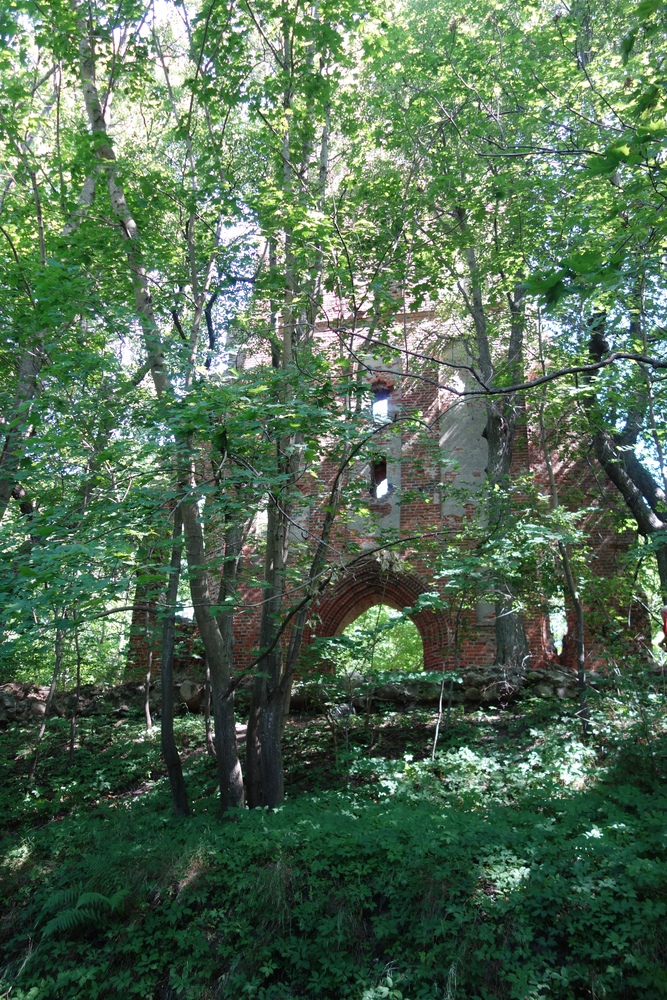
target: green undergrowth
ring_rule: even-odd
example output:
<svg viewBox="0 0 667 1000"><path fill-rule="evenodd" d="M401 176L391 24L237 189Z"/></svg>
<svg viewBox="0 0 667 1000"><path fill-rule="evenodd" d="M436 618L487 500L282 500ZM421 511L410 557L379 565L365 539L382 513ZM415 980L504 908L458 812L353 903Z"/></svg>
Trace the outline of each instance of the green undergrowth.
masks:
<svg viewBox="0 0 667 1000"><path fill-rule="evenodd" d="M662 696L648 691L599 698L593 710L593 732L584 744L573 706L526 702L510 711L465 714L457 710L431 761L434 713L419 712L347 719L335 734L323 718L292 719L286 732L289 799L278 811L240 811L224 824L217 817L214 764L204 751L200 718L179 719L177 729L194 812L186 821L174 819L159 758L159 738L143 736L138 719L82 725L73 772L67 769L66 728L59 719L50 723L31 792L25 790L35 730L12 728L1 735L6 753L3 789L7 832L2 842L2 995L20 1000L138 997L153 1000L224 998L398 1000L473 998L654 998L667 996L667 733Z"/></svg>

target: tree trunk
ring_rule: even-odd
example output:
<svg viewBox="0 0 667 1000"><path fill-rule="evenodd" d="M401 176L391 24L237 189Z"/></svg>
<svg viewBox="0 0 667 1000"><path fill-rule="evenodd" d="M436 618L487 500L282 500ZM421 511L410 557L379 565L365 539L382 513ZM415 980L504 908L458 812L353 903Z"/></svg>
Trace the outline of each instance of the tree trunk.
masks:
<svg viewBox="0 0 667 1000"><path fill-rule="evenodd" d="M521 408L518 398L514 395L486 398L487 421L484 433L488 443L487 480L491 487L508 488L517 418ZM500 575L495 582L496 597L495 609L496 663L504 667L522 669L528 654L528 644L521 615L515 608L515 597L510 583ZM479 269L474 248L467 248L466 257L471 286L469 296L460 285L465 303L474 325L477 354L483 383L490 389L496 386L497 376L491 353ZM505 370L511 381L519 381L522 369L525 320L525 291L518 285L512 295L506 295L510 316L510 335ZM508 501L501 493L497 495L490 490L489 517L492 530L502 533L513 515ZM462 209L457 215L462 231L466 231L465 215Z"/></svg>
<svg viewBox="0 0 667 1000"><path fill-rule="evenodd" d="M21 447L25 433L24 428L30 402L34 395L38 376L44 362L40 337L40 341L35 340L25 352L20 368L14 402L5 424L8 428L2 452L0 456L0 520L4 515L14 488L22 451Z"/></svg>
<svg viewBox="0 0 667 1000"><path fill-rule="evenodd" d="M274 716L277 710L276 701L283 674L283 652L279 641L275 642L275 636L280 624L285 583L285 568L288 539L288 510L271 497L268 510L265 564L265 580L268 585L264 592L260 629L260 648L269 650L258 663L249 718L246 747L249 803L253 808L259 804L274 807L283 800L276 797L283 784L276 776L279 769L282 775L282 756L280 746L280 721L277 725ZM277 458L281 462L280 449L276 448ZM269 784L265 786L265 777Z"/></svg>
<svg viewBox="0 0 667 1000"><path fill-rule="evenodd" d="M152 677L153 649L152 646L153 640L153 636L149 628L149 613L145 612L145 622L147 645L147 656L145 680L144 705L144 711L146 727L148 733L152 733L152 721L150 709L150 688Z"/></svg>
<svg viewBox="0 0 667 1000"><path fill-rule="evenodd" d="M583 606L580 599L572 571L568 552L564 543L558 542L569 594L575 609L577 646L577 674L580 704L580 714L583 736L587 736L588 718L587 689L585 670L585 627Z"/></svg>
<svg viewBox="0 0 667 1000"><path fill-rule="evenodd" d="M74 754L74 747L76 732L76 726L80 702L81 670L81 658L79 644L78 627L75 623L74 632L74 636L77 666L76 675L76 683L75 698L70 723L70 735L69 766L71 767L73 762ZM75 621L76 619L76 610L75 612Z"/></svg>
<svg viewBox="0 0 667 1000"><path fill-rule="evenodd" d="M667 530L667 515L662 510L656 511L650 506L650 499L645 496L646 485L642 481L652 476L641 465L633 453L634 462L628 462L625 452L619 452L618 447L611 433L599 427L593 432L593 442L596 458L610 480L616 486L637 524L640 533L646 537ZM656 559L663 602L667 603L667 545L660 545L655 550ZM592 406L587 406L590 424L594 422ZM642 473L641 477L635 474L635 467L639 467ZM658 487L653 480L653 487Z"/></svg>
<svg viewBox="0 0 667 1000"><path fill-rule="evenodd" d="M247 803L249 808L259 807L262 803L262 750L260 730L261 707L265 697L265 678L257 674L254 679L252 696L248 719L246 735L246 781Z"/></svg>
<svg viewBox="0 0 667 1000"><path fill-rule="evenodd" d="M284 801L284 776L282 754L283 711L285 687L278 684L263 702L260 718L262 802L272 809Z"/></svg>
<svg viewBox="0 0 667 1000"><path fill-rule="evenodd" d="M234 705L234 692L225 693L212 684L212 699L215 730L214 737L220 793L221 811L223 815L232 807L243 807L244 801L243 778L238 754Z"/></svg>
<svg viewBox="0 0 667 1000"><path fill-rule="evenodd" d="M504 492L509 486L509 479L517 414L515 405L504 408L505 412L500 411L493 400L488 401L486 432L488 443L488 461L486 471L489 485L500 487L500 492L489 491L489 518L491 531L502 535L514 515L508 497ZM522 616L516 609L516 599L511 582L499 574L495 583L495 608L496 663L506 669L524 669L529 649Z"/></svg>
<svg viewBox="0 0 667 1000"><path fill-rule="evenodd" d="M225 539L224 563L219 590L216 620L223 644L226 664L225 689L218 692L213 684L212 691L215 726L215 745L221 789L222 812L230 806L244 806L243 778L238 753L234 707L235 692L229 688L233 663L234 633L234 592L242 544L242 530L236 522L226 529ZM223 795L223 781L226 789ZM226 800L229 806L223 805Z"/></svg>
<svg viewBox="0 0 667 1000"><path fill-rule="evenodd" d="M232 610L224 614L219 622L213 611L209 593L207 568L202 529L198 517L198 510L195 502L182 500L181 504L187 551L191 593L198 628L210 669L215 733L216 758L220 790L220 805L223 816L231 807L242 807L244 803L243 781L237 748L234 713L234 694L230 687L233 649Z"/></svg>
<svg viewBox="0 0 667 1000"><path fill-rule="evenodd" d="M273 807L281 803L284 796L284 779L281 741L288 712L293 676L299 656L311 601L318 591L318 577L325 563L333 524L341 501L344 471L350 462L369 439L365 438L351 450L339 467L332 486L317 547L310 566L308 594L294 617L287 651L283 663L283 654L278 644L263 658L264 670L256 674L247 732L247 744L248 804L253 807L263 804ZM273 523L270 517L267 533L267 568L279 565L282 569L277 579L282 579L285 557L286 539L281 536L280 523ZM265 603L266 620L263 616L262 647L267 648L275 636L277 610L280 606L275 593L272 605Z"/></svg>
<svg viewBox="0 0 667 1000"><path fill-rule="evenodd" d="M510 584L506 581L497 589L505 592L495 600L495 608L496 664L507 669L524 669L526 659L528 655L528 644L521 615L515 609L515 600Z"/></svg>
<svg viewBox="0 0 667 1000"><path fill-rule="evenodd" d="M173 665L175 641L175 612L180 574L182 545L182 521L180 507L176 506L174 513L173 540L169 579L166 594L166 613L163 624L161 668L162 699L161 706L161 746L168 773L172 795L174 811L177 816L188 816L190 810L180 757L175 742L173 726Z"/></svg>
<svg viewBox="0 0 667 1000"><path fill-rule="evenodd" d="M243 789L233 724L233 695L225 694L229 686L231 659L231 638L222 634L212 610L208 589L207 570L202 531L194 504L183 499L180 504L190 571L190 585L198 628L210 666L222 811L243 804ZM100 169L106 177L112 210L119 222L134 291L136 312L141 324L144 342L157 395L161 396L169 387L170 383L151 298L147 272L140 256L139 230L130 212L122 186L118 183L115 153L106 133L106 125L95 79L95 55L92 36L83 17L78 24L81 80L86 111L91 129L96 138L96 154L100 162ZM204 308L199 295L196 313L200 320ZM76 0L71 0L72 8L80 13L83 6Z"/></svg>
<svg viewBox="0 0 667 1000"><path fill-rule="evenodd" d="M206 660L205 669L205 737L207 752L212 757L216 757L211 728L211 712L212 698L210 674L210 668L208 664L208 660Z"/></svg>
<svg viewBox="0 0 667 1000"><path fill-rule="evenodd" d="M269 497L265 575L266 584L260 629L260 649L270 649L258 664L247 730L246 767L249 805L277 806L283 799L284 791L281 739L288 709L293 672L300 645L303 626L292 625L292 637L298 633L297 646L290 642L293 655L284 660L280 642L275 640L281 621L289 543L289 530L293 497L299 474L298 436L283 435L276 443L276 471L285 478L278 495ZM273 366L287 372L294 369L297 343L302 351L310 340L321 295L323 257L322 248L318 246L309 266L303 267L294 251L294 235L289 221L283 231L284 261L282 315L282 344L278 341L277 310L271 300L271 349ZM297 160L291 146L292 137L289 127L283 133L281 175L278 179L286 203L300 202L305 208L314 148L314 133L306 137ZM327 103L321 137L316 188L317 203L323 209L329 162L330 105ZM282 52L283 66L291 65L293 59L292 28L286 19L283 26ZM289 79L282 94L284 111L290 113L293 98L292 83ZM281 402L287 407L294 392L287 379L281 394ZM270 269L277 270L276 240L270 242ZM314 43L307 56L308 72L313 74ZM317 25L319 18L316 7L313 12L313 23Z"/></svg>
<svg viewBox="0 0 667 1000"><path fill-rule="evenodd" d="M559 541L558 545L566 583L566 593L570 598L575 609L576 623L577 659L577 673L580 703L580 714L583 736L587 735L588 718L587 689L585 671L585 631L584 612L573 573L568 548L564 541ZM557 486L547 443L544 416L544 410L546 398L546 386L540 404L539 416L540 440L550 485L552 511L558 509L560 504ZM542 347L541 328L538 321L538 333L542 370L546 375L546 367Z"/></svg>
<svg viewBox="0 0 667 1000"><path fill-rule="evenodd" d="M140 256L139 230L128 206L123 187L117 182L117 168L115 152L106 132L106 124L95 80L96 61L92 30L84 16L78 23L79 41L79 62L85 108L92 133L95 137L95 154L100 162L100 169L105 175L113 213L119 221L134 292L136 312L140 323L156 393L160 396L169 386L164 354L152 302L147 273ZM77 0L70 0L73 11L83 13L83 5Z"/></svg>

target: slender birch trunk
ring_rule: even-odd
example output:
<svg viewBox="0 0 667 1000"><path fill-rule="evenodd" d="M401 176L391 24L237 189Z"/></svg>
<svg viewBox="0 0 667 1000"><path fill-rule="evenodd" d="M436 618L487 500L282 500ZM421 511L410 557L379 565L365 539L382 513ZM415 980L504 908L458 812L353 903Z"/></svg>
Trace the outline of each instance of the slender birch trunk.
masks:
<svg viewBox="0 0 667 1000"><path fill-rule="evenodd" d="M147 733L151 733L152 729L152 721L150 709L150 688L152 676L153 648L153 637L149 628L149 613L145 612L145 630L147 645L147 652L144 699L144 713Z"/></svg>
<svg viewBox="0 0 667 1000"><path fill-rule="evenodd" d="M117 220L124 245L134 293L136 313L139 319L156 392L160 396L168 389L169 381L160 335L154 312L146 268L141 259L139 229L130 211L122 185L118 183L116 155L107 134L107 128L95 78L96 64L92 27L83 16L78 23L79 39L79 65L85 106L89 123L95 142L95 150L100 163L100 171L106 179L113 214ZM71 0L74 11L83 13L83 6L75 0Z"/></svg>
<svg viewBox="0 0 667 1000"><path fill-rule="evenodd" d="M75 624L74 631L74 639L77 665L76 674L76 680L75 699L70 722L70 737L69 760L69 766L71 767L73 763L75 738L76 734L76 727L80 702L81 664L81 657L80 653L78 625Z"/></svg>
<svg viewBox="0 0 667 1000"><path fill-rule="evenodd" d="M210 667L206 659L205 670L205 738L207 753L212 757L216 757L211 725L211 686Z"/></svg>

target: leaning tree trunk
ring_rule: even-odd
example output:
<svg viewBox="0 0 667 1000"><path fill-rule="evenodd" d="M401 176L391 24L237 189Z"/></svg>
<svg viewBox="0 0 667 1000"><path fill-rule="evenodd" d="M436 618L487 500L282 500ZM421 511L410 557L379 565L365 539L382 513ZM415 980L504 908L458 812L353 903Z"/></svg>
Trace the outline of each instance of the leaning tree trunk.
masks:
<svg viewBox="0 0 667 1000"><path fill-rule="evenodd" d="M653 478L640 464L633 452L631 457L625 450L629 445L619 445L613 434L598 424L593 433L593 442L596 459L621 495L636 522L640 533L648 538L659 533L667 532L667 511L663 509L664 503L656 503L654 508L644 480ZM658 545L655 549L655 553L663 602L667 605L667 545ZM589 421L594 424L595 418L591 412L593 403L589 408ZM641 470L641 476L635 466Z"/></svg>
<svg viewBox="0 0 667 1000"><path fill-rule="evenodd" d="M596 459L619 492L636 523L639 533L646 538L667 532L667 497L664 489L638 459L635 450L640 433L643 427L648 407L648 392L641 388L631 399L623 429L619 432L608 429L594 391L583 397L583 404L591 434ZM599 361L609 349L604 337L606 317L605 313L596 313L589 321L591 336L589 343L589 353L594 360ZM657 544L655 552L663 603L667 605L667 544ZM636 319L630 318L634 334L639 333Z"/></svg>
<svg viewBox="0 0 667 1000"><path fill-rule="evenodd" d="M154 312L147 270L141 259L139 229L130 211L122 185L118 181L118 173L116 155L107 133L103 109L96 83L96 57L92 27L88 22L86 10L80 0L69 0L74 12L82 15L78 22L79 44L79 64L84 102L90 127L95 140L95 154L100 164L99 170L105 176L113 214L121 223L120 229L134 293L136 313L139 321L157 395L161 396L170 386L157 319Z"/></svg>

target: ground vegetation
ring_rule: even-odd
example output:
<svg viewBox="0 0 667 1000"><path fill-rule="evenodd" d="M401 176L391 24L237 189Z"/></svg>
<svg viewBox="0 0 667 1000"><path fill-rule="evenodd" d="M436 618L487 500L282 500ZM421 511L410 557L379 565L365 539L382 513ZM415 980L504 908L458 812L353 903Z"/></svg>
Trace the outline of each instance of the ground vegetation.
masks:
<svg viewBox="0 0 667 1000"><path fill-rule="evenodd" d="M665 963L664 724L662 677L626 665L621 678L590 699L591 736L582 743L575 702L527 699L513 708L466 712L456 706L432 756L435 709L373 714L373 745L364 714L346 719L348 741L336 739L323 716L293 716L285 728L286 802L278 811L240 810L232 824L217 823L217 768L206 751L202 716L178 717L174 731L191 792L191 816L185 821L170 816L170 791L156 736L146 734L141 712L81 722L75 771L67 765L67 721L50 720L35 784L24 797L10 792L29 765L34 728L22 726L3 731L3 987L19 998L132 996L383 997L483 996L487 997L662 996Z"/></svg>

